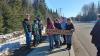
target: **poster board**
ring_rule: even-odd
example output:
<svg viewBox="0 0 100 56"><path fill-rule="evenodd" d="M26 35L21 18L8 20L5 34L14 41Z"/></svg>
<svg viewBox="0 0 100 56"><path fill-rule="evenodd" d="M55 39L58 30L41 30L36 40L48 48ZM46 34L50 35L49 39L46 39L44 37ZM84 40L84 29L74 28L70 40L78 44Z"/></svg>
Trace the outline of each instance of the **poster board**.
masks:
<svg viewBox="0 0 100 56"><path fill-rule="evenodd" d="M74 33L69 30L64 30L52 29L46 29L46 33L49 34L47 33L51 34L55 34L66 35L72 35Z"/></svg>

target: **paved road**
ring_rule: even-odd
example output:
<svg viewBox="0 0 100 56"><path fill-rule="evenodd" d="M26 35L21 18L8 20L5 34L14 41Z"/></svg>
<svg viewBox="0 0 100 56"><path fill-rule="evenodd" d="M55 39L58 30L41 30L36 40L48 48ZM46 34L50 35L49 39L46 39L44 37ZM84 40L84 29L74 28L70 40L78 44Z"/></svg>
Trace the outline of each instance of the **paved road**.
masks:
<svg viewBox="0 0 100 56"><path fill-rule="evenodd" d="M83 55L90 56L96 56L96 53L97 51L95 47L91 42L91 39L90 32L93 27L94 24L90 23L79 23L81 24L76 24L76 29L77 29L75 34L77 39L78 40L79 40L81 47L79 48L82 48L85 52L87 54L79 55L80 56L85 56ZM77 42L76 44L78 44ZM80 52L82 52L81 50Z"/></svg>
<svg viewBox="0 0 100 56"><path fill-rule="evenodd" d="M47 43L43 43L38 46L39 47L34 48L34 50L30 52L27 56L75 56L74 55L73 47L70 51L70 55L69 55L69 51L65 49L66 47L66 45L61 47L62 48L56 48L52 51L51 52L49 51L48 50L49 47L47 46L49 45L47 41Z"/></svg>

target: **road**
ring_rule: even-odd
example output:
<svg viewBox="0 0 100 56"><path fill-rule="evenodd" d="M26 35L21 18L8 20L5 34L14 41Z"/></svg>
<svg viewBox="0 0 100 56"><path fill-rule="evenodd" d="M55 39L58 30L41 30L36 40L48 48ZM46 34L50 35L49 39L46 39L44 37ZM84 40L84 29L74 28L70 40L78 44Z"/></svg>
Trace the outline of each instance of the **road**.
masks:
<svg viewBox="0 0 100 56"><path fill-rule="evenodd" d="M48 51L49 47L49 43L48 42L42 43L33 49L27 56L76 56L74 55L73 46L72 49L69 51L65 49L66 47L66 45L62 46L59 48L54 48L54 50L52 51Z"/></svg>
<svg viewBox="0 0 100 56"><path fill-rule="evenodd" d="M90 36L90 32L94 25L93 23L82 23L74 25L76 26L76 30L75 34L74 34L78 41L81 43L78 44L78 43L74 43L74 46L76 44L76 46L75 46L77 49L75 49L76 53L77 56L96 56L96 53L97 51L95 47L91 42L91 38L93 37ZM75 39L73 40L77 42ZM79 44L80 44L80 48L79 45ZM78 51L76 50L78 49ZM79 54L80 53L82 54Z"/></svg>

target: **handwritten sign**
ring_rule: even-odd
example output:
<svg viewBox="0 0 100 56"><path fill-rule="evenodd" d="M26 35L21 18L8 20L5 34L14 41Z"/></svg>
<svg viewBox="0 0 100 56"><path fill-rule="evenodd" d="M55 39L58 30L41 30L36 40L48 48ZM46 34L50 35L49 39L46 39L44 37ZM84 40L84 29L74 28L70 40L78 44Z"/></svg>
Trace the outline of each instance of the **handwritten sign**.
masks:
<svg viewBox="0 0 100 56"><path fill-rule="evenodd" d="M46 33L55 34L68 35L72 35L74 33L68 30L64 30L52 29L46 29Z"/></svg>

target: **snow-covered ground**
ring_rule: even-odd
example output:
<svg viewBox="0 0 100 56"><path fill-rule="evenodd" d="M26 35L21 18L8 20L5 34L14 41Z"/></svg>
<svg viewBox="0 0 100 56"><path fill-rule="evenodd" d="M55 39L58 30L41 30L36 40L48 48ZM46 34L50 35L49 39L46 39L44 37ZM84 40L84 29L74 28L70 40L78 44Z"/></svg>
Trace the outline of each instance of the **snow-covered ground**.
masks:
<svg viewBox="0 0 100 56"><path fill-rule="evenodd" d="M15 34L19 35L16 33L20 33L19 32L15 32L13 33L12 33L4 35L0 35L0 39L2 39L6 42L1 43L0 46L0 56L5 53L9 51L10 49L12 51L20 48L23 43L24 45L26 40L24 35L21 35L17 37L14 36L14 34ZM47 28L44 27L42 32L43 36L45 33L45 29Z"/></svg>
<svg viewBox="0 0 100 56"><path fill-rule="evenodd" d="M24 35L21 35L21 36L7 40L5 43L1 44L0 45L0 55L2 55L2 54L7 52L7 50L12 50L10 51L18 49L21 47L21 44L25 44L25 40Z"/></svg>
<svg viewBox="0 0 100 56"><path fill-rule="evenodd" d="M25 44L25 41L26 40L24 35L22 35L18 37L12 37L13 33L10 34L6 34L6 35L0 35L0 38L4 38L5 39L5 42L1 44L0 44L0 53L6 50L6 49L14 50L20 48L21 47L21 44ZM42 35L45 35L47 33L45 31L46 30L46 27L43 28ZM11 37L12 37L12 38Z"/></svg>

